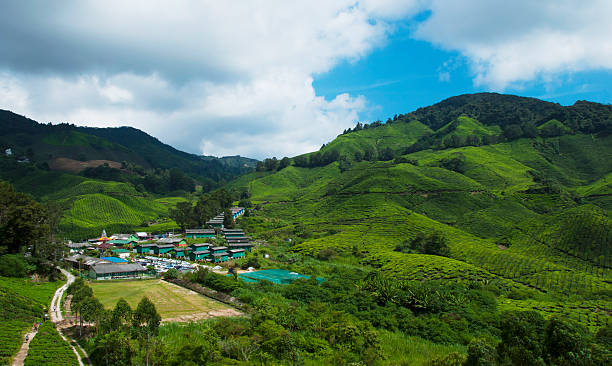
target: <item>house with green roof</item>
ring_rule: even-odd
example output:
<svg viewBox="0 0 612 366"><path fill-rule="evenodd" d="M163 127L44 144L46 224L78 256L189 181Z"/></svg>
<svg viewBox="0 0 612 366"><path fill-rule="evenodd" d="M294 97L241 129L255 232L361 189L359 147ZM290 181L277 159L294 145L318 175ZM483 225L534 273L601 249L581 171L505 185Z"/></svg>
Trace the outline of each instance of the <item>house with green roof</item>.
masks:
<svg viewBox="0 0 612 366"><path fill-rule="evenodd" d="M113 245L114 246L125 247L138 245L136 240L126 240L114 239L116 240L112 240L108 241L108 243Z"/></svg>
<svg viewBox="0 0 612 366"><path fill-rule="evenodd" d="M154 249L154 253L158 255L166 254L172 251L176 247L172 244L158 244Z"/></svg>
<svg viewBox="0 0 612 366"><path fill-rule="evenodd" d="M194 239L209 238L215 238L216 234L214 229L186 229L185 232L185 237L188 238Z"/></svg>
<svg viewBox="0 0 612 366"><path fill-rule="evenodd" d="M174 247L174 250L173 257L178 258L186 258L191 250L191 248L182 246L183 247Z"/></svg>
<svg viewBox="0 0 612 366"><path fill-rule="evenodd" d="M243 249L230 249L228 251L232 259L236 259L244 257L245 253L245 250Z"/></svg>
<svg viewBox="0 0 612 366"><path fill-rule="evenodd" d="M153 254L155 251L157 247L157 245L155 244L140 244L135 247L137 253L140 254Z"/></svg>
<svg viewBox="0 0 612 366"><path fill-rule="evenodd" d="M214 247L210 249L211 253L212 261L215 263L224 262L230 259L230 255L227 251L228 248L223 246L219 246L221 247Z"/></svg>
<svg viewBox="0 0 612 366"><path fill-rule="evenodd" d="M112 249L111 252L115 255L119 257L124 259L129 257L132 252L131 251L127 249L120 248L118 249Z"/></svg>
<svg viewBox="0 0 612 366"><path fill-rule="evenodd" d="M195 261L206 260L210 255L210 251L207 249L197 249L189 252L189 257L190 259Z"/></svg>

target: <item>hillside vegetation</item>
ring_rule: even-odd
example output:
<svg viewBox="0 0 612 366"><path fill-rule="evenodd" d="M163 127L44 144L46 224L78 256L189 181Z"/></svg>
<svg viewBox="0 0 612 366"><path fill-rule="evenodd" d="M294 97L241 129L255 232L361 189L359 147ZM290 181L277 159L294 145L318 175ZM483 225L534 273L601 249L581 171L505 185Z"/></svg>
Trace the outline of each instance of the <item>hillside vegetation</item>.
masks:
<svg viewBox="0 0 612 366"><path fill-rule="evenodd" d="M132 127L108 128L87 128L67 124L45 125L7 111L0 110L0 145L2 152L0 159L0 179L8 181L19 191L31 194L37 200L43 203L52 202L60 207L62 212L60 221L56 228L58 238L80 240L97 236L105 229L110 233L131 231L138 229L145 231L163 231L179 228L174 222L168 218L169 209L196 191L209 191L238 175L253 169L256 160L235 156L221 158L197 156L179 151ZM4 155L4 149L10 149L13 155Z"/></svg>
<svg viewBox="0 0 612 366"><path fill-rule="evenodd" d="M612 294L612 241L610 183L612 168L612 108L584 101L566 107L533 99L493 94L454 97L433 106L366 127L360 124L323 147L321 151L294 158L294 164L283 169L250 173L232 182L230 188L249 192L252 201L264 209L245 221L264 240L291 240L291 251L320 258L341 258L377 268L389 276L412 280L493 281L507 290L499 300L504 309L537 310L546 315L561 314L595 330L610 323L609 301ZM405 249L419 234L439 233L448 241L449 253L442 255L431 255ZM552 135L537 132L554 128L557 132ZM509 131L513 125L522 130L518 135ZM535 135L527 138L532 124Z"/></svg>

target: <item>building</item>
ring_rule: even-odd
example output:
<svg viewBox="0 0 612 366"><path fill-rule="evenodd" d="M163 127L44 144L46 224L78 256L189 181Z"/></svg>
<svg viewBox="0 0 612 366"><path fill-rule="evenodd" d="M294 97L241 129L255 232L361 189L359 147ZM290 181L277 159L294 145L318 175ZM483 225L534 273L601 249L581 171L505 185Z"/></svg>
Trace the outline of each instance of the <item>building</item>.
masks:
<svg viewBox="0 0 612 366"><path fill-rule="evenodd" d="M99 258L102 259L112 263L129 263L128 261L119 257L103 257Z"/></svg>
<svg viewBox="0 0 612 366"><path fill-rule="evenodd" d="M215 238L215 230L213 229L186 229L185 232L185 237L188 238L194 239L205 238Z"/></svg>
<svg viewBox="0 0 612 366"><path fill-rule="evenodd" d="M200 248L196 249L189 252L189 257L191 260L198 261L207 259L210 255L210 251L208 249Z"/></svg>
<svg viewBox="0 0 612 366"><path fill-rule="evenodd" d="M208 243L198 243L196 244L192 244L189 246L191 249L192 250L207 250L212 245Z"/></svg>
<svg viewBox="0 0 612 366"><path fill-rule="evenodd" d="M100 252L103 252L114 247L113 245L107 242L103 242L103 243L98 245L97 248Z"/></svg>
<svg viewBox="0 0 612 366"><path fill-rule="evenodd" d="M175 246L172 244L157 244L154 249L154 253L158 255L165 254L166 254L174 250Z"/></svg>
<svg viewBox="0 0 612 366"><path fill-rule="evenodd" d="M110 244L114 246L121 247L131 247L136 245L138 241L134 240L129 240L115 239L107 242L107 244Z"/></svg>
<svg viewBox="0 0 612 366"><path fill-rule="evenodd" d="M137 242L139 239L136 235L132 234L113 234L111 237L111 239L116 240L120 240Z"/></svg>
<svg viewBox="0 0 612 366"><path fill-rule="evenodd" d="M235 221L236 219L244 214L245 210L243 207L232 207L231 209L233 220Z"/></svg>
<svg viewBox="0 0 612 366"><path fill-rule="evenodd" d="M246 238L243 231L236 231L234 232L224 232L224 236L226 239L231 238Z"/></svg>
<svg viewBox="0 0 612 366"><path fill-rule="evenodd" d="M229 248L234 250L241 249L250 252L253 246L255 246L251 243L245 242L241 242L239 243L229 243L228 246Z"/></svg>
<svg viewBox="0 0 612 366"><path fill-rule="evenodd" d="M109 264L99 264L92 267L89 273L89 278L97 280L113 279L136 278L142 277L147 270L139 264L135 263L125 263L119 264L111 263Z"/></svg>
<svg viewBox="0 0 612 366"><path fill-rule="evenodd" d="M180 246L184 246L188 245L186 239L177 237L169 237L167 238L160 238L155 242L159 245L165 245Z"/></svg>
<svg viewBox="0 0 612 366"><path fill-rule="evenodd" d="M110 251L114 254L112 255L114 255L119 257L123 259L126 259L130 257L131 251L126 249L114 249Z"/></svg>
<svg viewBox="0 0 612 366"><path fill-rule="evenodd" d="M184 258L188 256L188 255L192 248L183 246L181 247L174 247L174 255L172 255L176 258Z"/></svg>
<svg viewBox="0 0 612 366"><path fill-rule="evenodd" d="M245 250L243 249L229 249L228 251L232 259L245 257L244 256L245 254Z"/></svg>
<svg viewBox="0 0 612 366"><path fill-rule="evenodd" d="M239 236L241 237L226 237L227 244L228 243L240 243L249 242L249 238L244 236Z"/></svg>
<svg viewBox="0 0 612 366"><path fill-rule="evenodd" d="M91 246L91 244L87 242L83 242L79 243L69 243L65 245L69 248L70 248L70 253L78 252L86 248L90 248Z"/></svg>
<svg viewBox="0 0 612 366"><path fill-rule="evenodd" d="M138 239L141 240L150 240L152 238L150 234L151 233L143 232L136 232L135 234Z"/></svg>
<svg viewBox="0 0 612 366"><path fill-rule="evenodd" d="M142 254L150 254L155 252L155 248L158 246L155 244L140 244L135 247L137 253Z"/></svg>
<svg viewBox="0 0 612 366"><path fill-rule="evenodd" d="M224 226L223 222L224 220L224 215L222 214L214 217L214 218L207 221L206 224L207 225L214 228L221 228L221 230Z"/></svg>
<svg viewBox="0 0 612 366"><path fill-rule="evenodd" d="M220 247L214 247L210 249L211 253L212 261L215 263L224 262L228 260L230 255L227 251L227 247L222 246Z"/></svg>
<svg viewBox="0 0 612 366"><path fill-rule="evenodd" d="M75 269L90 270L93 265L100 264L110 264L111 262L107 260L100 258L91 257L82 255L76 255L64 258L64 261L68 263Z"/></svg>

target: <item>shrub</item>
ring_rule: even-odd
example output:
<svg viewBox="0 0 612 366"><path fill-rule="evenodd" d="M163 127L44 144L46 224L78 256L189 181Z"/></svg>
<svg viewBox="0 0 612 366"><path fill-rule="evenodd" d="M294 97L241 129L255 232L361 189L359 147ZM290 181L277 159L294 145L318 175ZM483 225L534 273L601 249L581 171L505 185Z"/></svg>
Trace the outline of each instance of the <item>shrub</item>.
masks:
<svg viewBox="0 0 612 366"><path fill-rule="evenodd" d="M0 256L0 276L11 277L25 277L27 273L27 267L26 262L23 256L19 254L11 254L7 255Z"/></svg>
<svg viewBox="0 0 612 366"><path fill-rule="evenodd" d="M167 279L176 279L180 277L180 273L177 269L173 268L170 269L164 273L164 278Z"/></svg>

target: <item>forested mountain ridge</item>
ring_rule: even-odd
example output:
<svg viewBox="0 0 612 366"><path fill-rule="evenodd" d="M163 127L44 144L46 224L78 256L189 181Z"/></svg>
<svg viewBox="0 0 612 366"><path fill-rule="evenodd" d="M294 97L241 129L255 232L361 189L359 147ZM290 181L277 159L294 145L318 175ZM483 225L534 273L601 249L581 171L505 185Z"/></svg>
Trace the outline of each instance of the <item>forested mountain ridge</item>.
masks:
<svg viewBox="0 0 612 366"><path fill-rule="evenodd" d="M535 310L547 316L556 314L573 319L595 330L609 322L609 300L612 293L612 229L610 217L612 210L612 107L583 101L568 108L530 98L492 94L478 94L455 97L412 113L347 131L318 151L293 158L289 164L278 165L264 160L265 169L236 178L228 187L248 193L253 203L261 205L261 211L247 220L262 238L284 242L290 239L290 251L322 259L356 262L376 268L391 278L425 281L442 280L463 283L478 281L492 282L505 289L497 301L501 309Z"/></svg>
<svg viewBox="0 0 612 366"><path fill-rule="evenodd" d="M346 130L334 140L322 146L320 151L296 157L294 161L297 166L317 166L324 165L332 161L340 161L342 156L358 160L390 160L395 156L427 149L443 149L451 147L490 145L496 143L520 138L553 137L571 134L595 134L602 136L612 134L612 106L584 101L577 101L573 106L564 106L532 98L492 93L478 93L452 97L431 106L420 108L412 112L393 116L385 122L377 121L368 124L359 122L355 127Z"/></svg>
<svg viewBox="0 0 612 366"><path fill-rule="evenodd" d="M217 188L238 175L251 170L257 160L235 156L220 158L190 154L180 151L133 127L103 128L80 127L69 124L42 124L11 112L0 110L0 180L7 180L19 191L31 194L40 202L56 202L64 212L58 227L58 233L65 239L79 240L98 235L104 228L111 232L131 231L136 228L151 231L161 231L179 228L168 216L169 210L178 202L184 201L196 191L206 192Z"/></svg>
<svg viewBox="0 0 612 366"><path fill-rule="evenodd" d="M200 156L180 151L133 127L94 128L77 126L70 124L42 124L9 111L0 110L0 147L11 148L16 155L30 156L38 162L51 164L54 159L62 157L80 161L103 160L132 163L147 169L167 169L176 168L197 179L206 179L216 182L227 180L246 172L254 165L251 159L243 159L250 164L228 164L218 158Z"/></svg>

